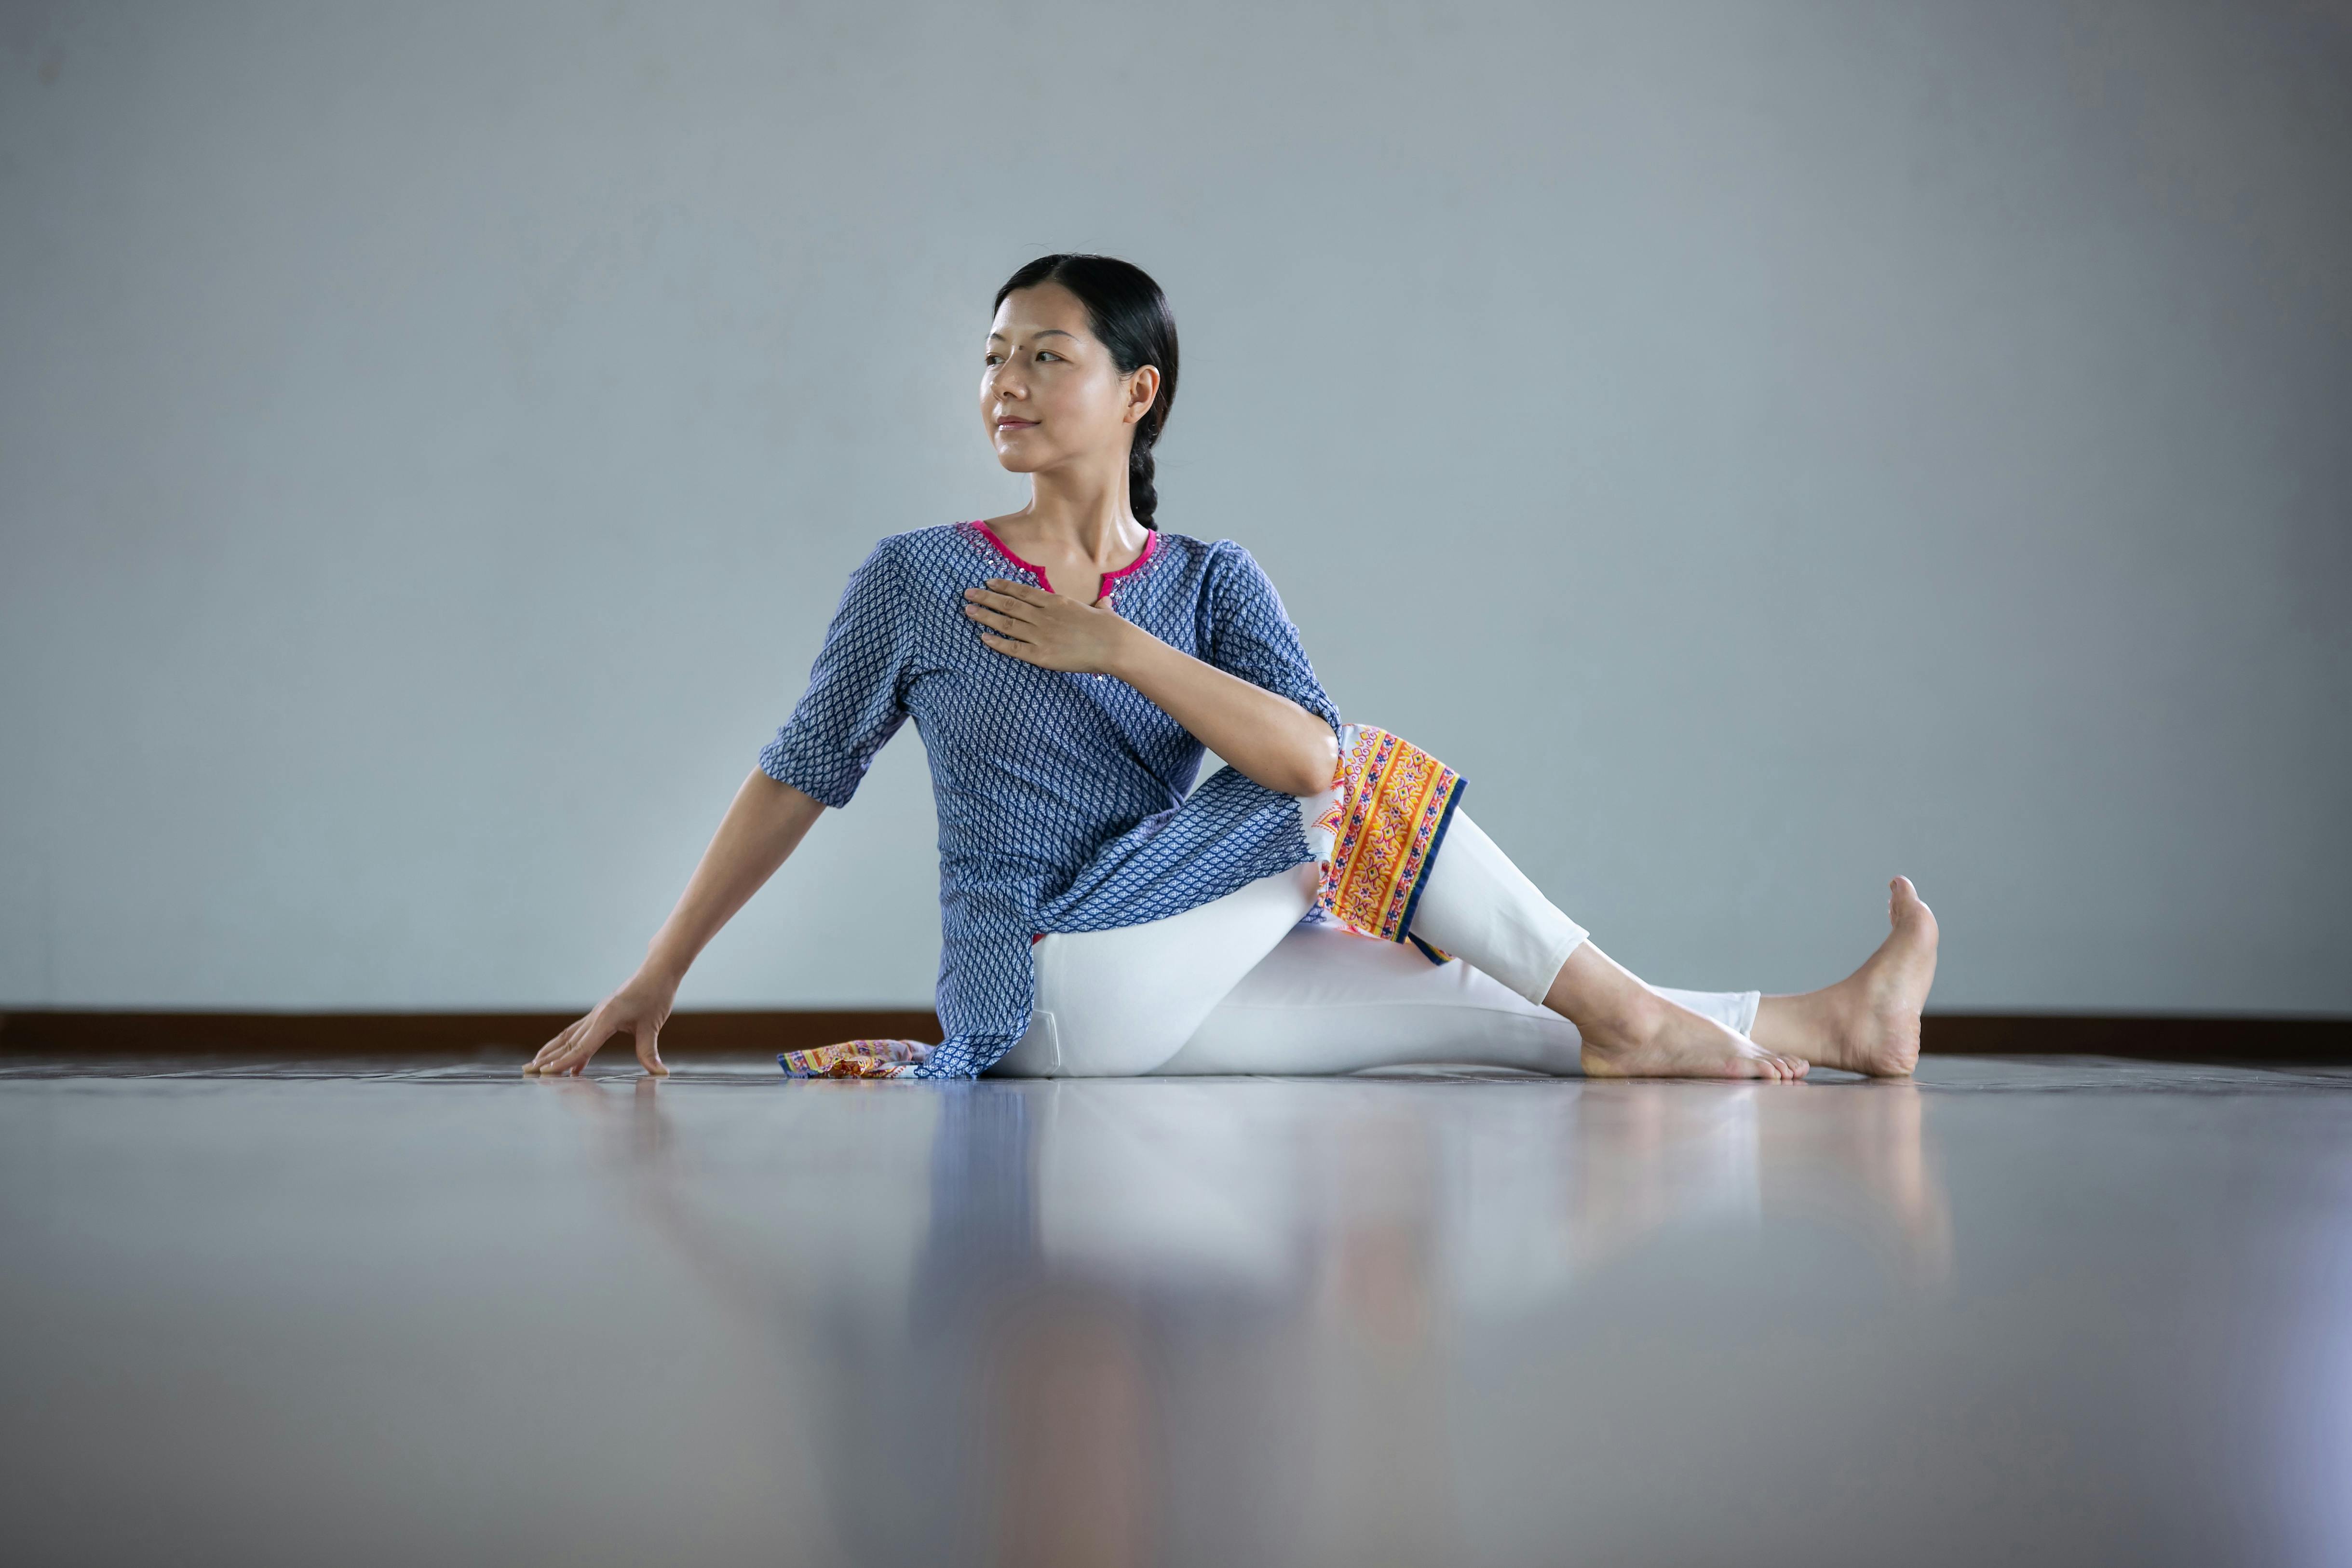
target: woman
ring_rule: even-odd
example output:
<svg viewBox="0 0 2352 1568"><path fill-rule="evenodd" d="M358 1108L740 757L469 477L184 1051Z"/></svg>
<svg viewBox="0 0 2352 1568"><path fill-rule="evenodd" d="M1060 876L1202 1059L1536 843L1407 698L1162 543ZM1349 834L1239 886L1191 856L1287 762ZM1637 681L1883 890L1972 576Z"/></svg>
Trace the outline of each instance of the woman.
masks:
<svg viewBox="0 0 2352 1568"><path fill-rule="evenodd" d="M526 1071L577 1074L609 1037L627 1030L646 1069L663 1073L656 1037L694 955L788 857L824 808L846 805L874 753L910 715L922 734L933 780L942 859L943 951L937 998L945 1043L860 1042L787 1058L787 1070L926 1077L1216 1072L1330 1073L1419 1059L1593 1074L1795 1079L1812 1063L1885 1076L1910 1072L1936 956L1937 925L1906 879L1892 883L1890 938L1842 984L1799 996L1661 992L1605 956L1458 808L1463 782L1435 759L1383 731L1341 723L1270 583L1241 546L1158 531L1153 453L1177 390L1173 315L1149 276L1112 258L1055 254L1023 267L998 292L980 387L980 411L1002 466L1031 477L1032 501L1018 512L887 537L853 574L800 704L760 757L635 976L540 1050ZM1205 748L1227 763L1188 795Z"/></svg>

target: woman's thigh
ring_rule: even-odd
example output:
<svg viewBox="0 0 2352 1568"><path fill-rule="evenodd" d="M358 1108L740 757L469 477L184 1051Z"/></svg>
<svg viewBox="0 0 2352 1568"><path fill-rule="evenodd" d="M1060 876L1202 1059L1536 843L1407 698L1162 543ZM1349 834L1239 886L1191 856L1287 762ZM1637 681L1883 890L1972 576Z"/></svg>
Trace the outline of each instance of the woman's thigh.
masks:
<svg viewBox="0 0 2352 1568"><path fill-rule="evenodd" d="M1258 880L1212 902L1167 919L1109 931L1048 934L1032 949L1036 983L1031 1026L995 1069L1011 1077L1129 1076L1150 1072L1174 1055L1219 1002L1275 948L1314 904L1318 868L1308 863Z"/></svg>

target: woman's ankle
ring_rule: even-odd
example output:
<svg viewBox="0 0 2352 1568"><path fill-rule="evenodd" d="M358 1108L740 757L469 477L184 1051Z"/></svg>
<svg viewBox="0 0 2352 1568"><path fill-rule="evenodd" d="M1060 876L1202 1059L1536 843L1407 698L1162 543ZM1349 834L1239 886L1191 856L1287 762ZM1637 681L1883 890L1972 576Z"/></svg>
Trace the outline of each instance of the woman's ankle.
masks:
<svg viewBox="0 0 2352 1568"><path fill-rule="evenodd" d="M1809 993L1762 996L1748 1037L1760 1046L1826 1063L1837 1032L1839 993L1834 986Z"/></svg>
<svg viewBox="0 0 2352 1568"><path fill-rule="evenodd" d="M1548 1006L1571 1020L1588 1043L1603 1049L1638 1049L1654 1043L1672 1026L1675 1006L1587 942L1571 954L1545 1000Z"/></svg>

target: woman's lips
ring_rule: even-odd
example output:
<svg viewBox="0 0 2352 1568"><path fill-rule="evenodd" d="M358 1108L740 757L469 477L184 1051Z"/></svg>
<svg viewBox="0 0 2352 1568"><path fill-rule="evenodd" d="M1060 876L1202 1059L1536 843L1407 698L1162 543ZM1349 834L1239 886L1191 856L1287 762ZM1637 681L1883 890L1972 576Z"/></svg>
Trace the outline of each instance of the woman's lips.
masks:
<svg viewBox="0 0 2352 1568"><path fill-rule="evenodd" d="M1013 419L1002 419L997 421L996 427L999 431L1006 431L1024 429L1034 427L1039 422Z"/></svg>

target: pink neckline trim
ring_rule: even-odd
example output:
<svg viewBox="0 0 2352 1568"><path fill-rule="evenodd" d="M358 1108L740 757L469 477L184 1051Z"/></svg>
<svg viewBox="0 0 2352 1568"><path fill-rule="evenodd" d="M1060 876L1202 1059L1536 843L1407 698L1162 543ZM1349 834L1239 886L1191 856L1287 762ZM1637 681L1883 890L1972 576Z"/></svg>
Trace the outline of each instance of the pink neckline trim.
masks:
<svg viewBox="0 0 2352 1568"><path fill-rule="evenodd" d="M1122 567L1102 574L1097 593L1097 602L1111 592L1115 584L1141 568L1156 552L1159 537L1157 530L1149 530L1144 546L1136 560ZM973 524L995 550L1016 566L1036 577L1041 587L1049 593L1054 591L1045 573L1015 554L982 520L973 520Z"/></svg>

